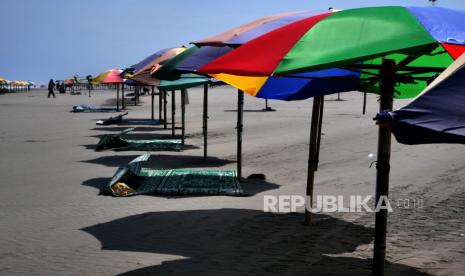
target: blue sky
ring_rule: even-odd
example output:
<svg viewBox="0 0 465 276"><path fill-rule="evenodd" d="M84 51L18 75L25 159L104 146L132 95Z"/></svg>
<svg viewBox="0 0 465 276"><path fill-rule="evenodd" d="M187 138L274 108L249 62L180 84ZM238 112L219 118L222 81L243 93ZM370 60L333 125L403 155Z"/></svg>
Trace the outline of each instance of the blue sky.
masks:
<svg viewBox="0 0 465 276"><path fill-rule="evenodd" d="M131 65L160 49L185 45L192 41L198 40L261 17L287 11L310 10L319 10L331 7L342 9L364 6L395 5L421 6L429 5L428 0L367 0L363 1L335 0L324 1L308 0L197 0L81 0L77 1L61 0L2 0L0 27L2 38L0 45L0 76L10 79L31 80L45 83L49 78L62 79L77 74L83 75L96 74L110 68L123 68ZM438 0L436 6L465 9L465 0Z"/></svg>

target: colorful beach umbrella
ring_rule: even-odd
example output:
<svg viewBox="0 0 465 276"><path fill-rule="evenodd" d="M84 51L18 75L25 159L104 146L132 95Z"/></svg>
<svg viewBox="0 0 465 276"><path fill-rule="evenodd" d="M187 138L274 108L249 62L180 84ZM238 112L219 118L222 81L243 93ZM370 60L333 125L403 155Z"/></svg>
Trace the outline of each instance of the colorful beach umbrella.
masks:
<svg viewBox="0 0 465 276"><path fill-rule="evenodd" d="M416 98L406 106L393 112L383 112L378 116L388 116L391 122L391 129L398 142L410 145L418 144L441 143L458 143L465 144L465 55L462 55L459 59L440 75Z"/></svg>
<svg viewBox="0 0 465 276"><path fill-rule="evenodd" d="M304 73L287 77L261 76L225 74L211 74L211 76L219 79L255 97L267 99L276 99L289 101L305 99L317 95L321 95L354 90L356 87L356 81L359 77L359 73L341 69L331 69L318 72ZM266 17L223 33L194 43L197 45L216 45L237 47L269 32L286 25L320 14L330 14L334 12L333 9L325 12L311 11L287 13L275 16ZM335 76L340 77L346 77L350 81L343 83L337 83L329 81L321 81L322 79ZM221 57L216 55L215 59Z"/></svg>
<svg viewBox="0 0 465 276"><path fill-rule="evenodd" d="M133 69L133 74L129 77L134 80L141 83L148 85L153 85L157 86L159 84L159 80L154 78L149 75L154 72L162 66L162 64L171 58L181 53L187 49L184 47L177 47L175 48L170 48L161 50L151 55L140 62L130 67Z"/></svg>
<svg viewBox="0 0 465 276"><path fill-rule="evenodd" d="M97 76L92 80L92 83L97 84L118 84L123 82L123 79L120 75L122 71L117 69L111 69L104 72L103 72Z"/></svg>
<svg viewBox="0 0 465 276"><path fill-rule="evenodd" d="M292 12L263 18L239 27L194 43L203 47L193 47L165 63L163 67L154 72L151 77L162 79L173 80L178 78L183 73L188 72L199 73L198 68L220 57L246 42L270 31L290 23L295 22L312 15L318 14L321 12L308 11L304 12ZM356 88L356 81L341 83L315 81L307 78L288 78L237 76L222 74L222 81L237 87L241 90L238 94L238 110L242 110L243 102L242 90L254 96L269 99L294 100L307 98L312 96L312 93L317 94L332 93L352 90ZM337 69L327 73L333 76L336 75L349 76L358 74L353 72ZM240 141L238 144L238 176L241 176L241 156L240 149ZM207 121L206 107L207 103L204 101L204 133L206 137ZM238 121L238 140L241 141L242 123ZM208 87L204 86L204 98L207 98L208 91ZM316 75L321 76L321 71ZM315 73L310 73L310 75L315 75ZM239 119L243 116L238 116Z"/></svg>
<svg viewBox="0 0 465 276"><path fill-rule="evenodd" d="M335 13L318 15L293 23L257 38L203 67L199 70L211 74L227 74L251 76L288 75L305 72L312 72L336 67L360 73L359 82L359 90L380 93L380 110L392 110L392 97L406 98L418 95L435 77L437 73L442 71L454 61L465 49L465 12L435 7L372 7L340 11ZM387 196L389 188L390 130L387 123L380 121L379 132L376 189L376 205ZM387 209L376 212L374 251L373 275L384 275L384 268L386 241ZM313 190L313 177L317 160L318 147L313 147L311 142L308 183L307 190ZM318 124L313 124L313 118L322 113L322 101L315 98L312 119L312 140L318 136Z"/></svg>
<svg viewBox="0 0 465 276"><path fill-rule="evenodd" d="M287 75L324 69L334 67L339 67L359 73L358 82L361 91L380 93L378 82L371 83L383 58L393 59L399 62L410 56L419 56L408 64L417 67L433 66L429 72L411 72L411 66L400 72L406 77L396 85L395 98L407 98L414 97L426 87L428 81L439 71L443 70L465 51L465 23L464 18L465 12L435 7L374 7L340 11L313 16L278 29L248 43L228 54L203 67L199 70L213 75L220 79L225 78L220 74L266 77L272 75ZM344 47L335 47L343 43Z"/></svg>
<svg viewBox="0 0 465 276"><path fill-rule="evenodd" d="M122 72L122 70L114 69L110 69L100 74L94 78L92 79L92 83L95 84L115 84L116 86L116 90L117 94L116 99L116 110L119 111L119 85L123 83L124 79L120 76ZM123 96L123 110L124 108L124 94Z"/></svg>
<svg viewBox="0 0 465 276"><path fill-rule="evenodd" d="M237 47L263 34L285 25L289 24L313 15L321 13L317 11L300 11L296 12L288 12L264 17L242 25L231 29L216 35L211 36L207 38L193 42L196 46L214 46L218 47L225 46Z"/></svg>

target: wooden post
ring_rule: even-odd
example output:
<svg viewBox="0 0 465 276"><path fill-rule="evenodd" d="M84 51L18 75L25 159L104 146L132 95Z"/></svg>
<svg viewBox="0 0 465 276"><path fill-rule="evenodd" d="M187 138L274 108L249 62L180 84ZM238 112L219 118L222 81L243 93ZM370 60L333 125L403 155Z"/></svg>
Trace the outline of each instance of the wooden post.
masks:
<svg viewBox="0 0 465 276"><path fill-rule="evenodd" d="M185 105L186 89L182 89L181 92L181 101L182 121L182 134L181 132L182 140L182 145L186 144L185 143Z"/></svg>
<svg viewBox="0 0 465 276"><path fill-rule="evenodd" d="M160 124L162 121L162 107L163 109L162 102L162 95L163 91L160 89L158 89L159 93L158 94L159 98L158 96L159 102L158 100L159 109L158 107L159 111L158 109L159 113L158 111L159 119ZM153 85L152 90L154 87Z"/></svg>
<svg viewBox="0 0 465 276"><path fill-rule="evenodd" d="M376 166L377 170L376 177L376 194L375 203L377 207L380 201L387 201L389 186L390 160L391 144L391 132L389 126L384 121L378 121L379 126L377 160ZM383 276L385 263L386 247L387 215L389 211L384 208L376 212L375 223L375 229L374 248L372 276ZM384 59L380 72L380 112L386 110L391 111L393 106L393 97L395 85L395 77L396 66L394 61L389 59Z"/></svg>
<svg viewBox="0 0 465 276"><path fill-rule="evenodd" d="M310 135L309 152L308 166L307 175L307 184L306 193L308 201L306 206L312 208L313 199L314 195L314 179L318 164L319 144L319 137L321 132L321 128L320 123L322 123L321 117L323 113L323 104L324 96L316 96L313 100L313 104ZM305 216L304 225L310 225L312 220L312 216L310 211L307 207L305 212Z"/></svg>
<svg viewBox="0 0 465 276"><path fill-rule="evenodd" d="M365 115L366 111L367 95L367 93L365 92L363 92L363 107L362 114Z"/></svg>
<svg viewBox="0 0 465 276"><path fill-rule="evenodd" d="M137 86L136 87L134 91L134 106L137 106L137 98L140 88L141 87Z"/></svg>
<svg viewBox="0 0 465 276"><path fill-rule="evenodd" d="M121 87L122 95L122 108L124 111L125 107L125 102L124 87L124 82L121 84L122 88Z"/></svg>
<svg viewBox="0 0 465 276"><path fill-rule="evenodd" d="M152 92L151 95L151 119L153 122L154 118L154 98L155 94L154 90L154 86L152 84L151 89L152 87L151 92Z"/></svg>
<svg viewBox="0 0 465 276"><path fill-rule="evenodd" d="M117 97L117 109L115 110L119 111L119 85L120 84L116 83Z"/></svg>
<svg viewBox="0 0 465 276"><path fill-rule="evenodd" d="M204 160L208 159L207 158L207 143L208 123L208 84L204 84L204 89L203 108L203 126L204 146Z"/></svg>
<svg viewBox="0 0 465 276"><path fill-rule="evenodd" d="M171 107L172 115L172 136L174 139L175 133L175 107L176 109L175 104L175 90L173 90L171 91L172 95L172 109Z"/></svg>
<svg viewBox="0 0 465 276"><path fill-rule="evenodd" d="M242 178L242 142L243 122L243 111L244 97L244 93L242 90L238 90L238 98L237 119L237 176L239 180Z"/></svg>
<svg viewBox="0 0 465 276"><path fill-rule="evenodd" d="M164 120L163 118L164 122L164 129L167 129L167 91L165 90L163 90L163 103L164 101L163 105L164 105L163 110Z"/></svg>
<svg viewBox="0 0 465 276"><path fill-rule="evenodd" d="M324 95L322 95L319 118L319 126L318 133L317 152L317 162L315 167L315 171L317 171L318 170L319 160L320 147L321 143L322 129L323 118L324 108Z"/></svg>

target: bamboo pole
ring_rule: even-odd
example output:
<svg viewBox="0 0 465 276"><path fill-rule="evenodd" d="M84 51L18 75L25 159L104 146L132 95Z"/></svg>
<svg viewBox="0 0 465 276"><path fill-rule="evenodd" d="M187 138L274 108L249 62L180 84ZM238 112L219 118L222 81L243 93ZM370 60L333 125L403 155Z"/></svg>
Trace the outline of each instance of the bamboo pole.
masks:
<svg viewBox="0 0 465 276"><path fill-rule="evenodd" d="M181 135L182 145L186 144L185 143L185 105L186 89L182 89L181 92L181 112L182 126L182 130Z"/></svg>
<svg viewBox="0 0 465 276"><path fill-rule="evenodd" d="M323 112L323 106L324 96L316 96L313 100L313 105L311 123L310 133L309 154L307 176L307 183L306 194L309 201L307 207L313 207L314 189L314 184L315 172L317 169L318 164L319 144L319 139L321 131L321 127L322 119L321 119ZM306 208L305 212L305 216L304 225L310 225L312 221L312 214L308 208Z"/></svg>
<svg viewBox="0 0 465 276"><path fill-rule="evenodd" d="M378 143L377 160L376 166L377 170L376 177L376 194L375 203L377 207L381 199L387 200L389 188L390 159L391 145L391 132L389 126L384 121L379 121ZM383 276L384 272L386 248L387 214L388 210L382 209L376 213L375 222L375 231L373 261L372 275ZM393 97L395 85L395 76L396 66L394 60L384 59L380 72L380 112L386 110L391 111L393 106Z"/></svg>
<svg viewBox="0 0 465 276"><path fill-rule="evenodd" d="M158 99L159 99L158 102L159 120L160 124L162 121L162 107L163 109L162 102L162 98L163 94L162 96L163 91L160 89L159 88Z"/></svg>
<svg viewBox="0 0 465 276"><path fill-rule="evenodd" d="M172 136L174 139L175 133L175 108L176 110L175 101L175 90L170 91L172 92L172 109L171 107L172 115Z"/></svg>
<svg viewBox="0 0 465 276"><path fill-rule="evenodd" d="M138 92L140 88L141 87L137 86L136 87L134 91L134 106L137 106L137 98Z"/></svg>
<svg viewBox="0 0 465 276"><path fill-rule="evenodd" d="M151 119L153 122L154 118L154 98L155 96L154 87L152 84L151 89Z"/></svg>
<svg viewBox="0 0 465 276"><path fill-rule="evenodd" d="M207 158L208 145L207 143L208 123L208 84L204 84L204 89L203 108L203 126L204 146L204 160L208 159Z"/></svg>
<svg viewBox="0 0 465 276"><path fill-rule="evenodd" d="M124 82L122 83L121 84L122 100L122 108L124 111L125 107L125 102L124 87Z"/></svg>
<svg viewBox="0 0 465 276"><path fill-rule="evenodd" d="M367 93L365 92L363 92L363 107L362 112L364 116L366 113L366 109L367 97Z"/></svg>
<svg viewBox="0 0 465 276"><path fill-rule="evenodd" d="M163 110L164 120L163 118L164 122L164 129L167 129L167 91L165 90L163 90L163 99L164 105Z"/></svg>
<svg viewBox="0 0 465 276"><path fill-rule="evenodd" d="M119 85L120 84L116 83L117 97L117 109L115 110L119 111Z"/></svg>
<svg viewBox="0 0 465 276"><path fill-rule="evenodd" d="M318 170L319 160L320 147L321 143L322 129L323 118L324 108L324 95L322 95L319 118L318 134L317 151L317 161L315 169L316 171Z"/></svg>
<svg viewBox="0 0 465 276"><path fill-rule="evenodd" d="M242 90L238 90L238 98L237 119L237 176L239 180L242 178L242 143L243 123L243 111L244 97L244 93Z"/></svg>

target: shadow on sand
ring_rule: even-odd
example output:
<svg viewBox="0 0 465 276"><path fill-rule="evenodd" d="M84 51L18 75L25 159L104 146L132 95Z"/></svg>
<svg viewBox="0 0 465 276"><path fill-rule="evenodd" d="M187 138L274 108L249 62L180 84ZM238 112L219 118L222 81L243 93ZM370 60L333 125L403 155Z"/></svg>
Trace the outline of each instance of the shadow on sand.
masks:
<svg viewBox="0 0 465 276"><path fill-rule="evenodd" d="M372 240L373 229L325 215L315 215L315 224L309 228L302 225L303 214L280 214L264 213L257 210L235 209L221 209L217 210L204 210L152 212L131 216L81 229L101 241L102 250L110 250L164 254L183 256L183 259L173 260L127 272L121 275L358 275L370 275L371 260L353 257L333 256L354 251L359 246L369 244ZM398 264L387 264L387 275L426 275L413 268Z"/></svg>
<svg viewBox="0 0 465 276"><path fill-rule="evenodd" d="M222 159L215 157L209 157L204 162L203 156L181 155L175 155L153 154L149 160L144 163L143 167L148 167L156 169L165 169L190 168L213 167L220 167L235 162L235 160ZM131 161L141 155L128 155L124 156L118 155L112 155L110 156L104 156L93 159L81 161L80 162L104 165L110 167L124 167Z"/></svg>
<svg viewBox="0 0 465 276"><path fill-rule="evenodd" d="M125 125L120 125L118 126L108 126L96 127L90 130L97 131L110 131L121 132L133 126ZM165 129L162 127L158 126L154 126L146 127L148 126L142 127L138 127L138 126L132 131L135 132L140 132L145 131L143 132L159 131L166 130L164 131L170 130L171 132L171 129Z"/></svg>
<svg viewBox="0 0 465 276"><path fill-rule="evenodd" d="M246 109L242 111L244 112L248 112L267 113L277 111L273 109L274 110L258 109ZM237 112L237 110L224 110L224 112Z"/></svg>

